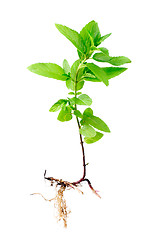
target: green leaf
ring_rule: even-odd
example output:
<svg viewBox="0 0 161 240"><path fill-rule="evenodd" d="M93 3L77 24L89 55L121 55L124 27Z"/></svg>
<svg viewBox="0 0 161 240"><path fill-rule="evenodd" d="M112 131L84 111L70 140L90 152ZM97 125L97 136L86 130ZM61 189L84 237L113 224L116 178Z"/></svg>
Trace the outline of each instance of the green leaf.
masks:
<svg viewBox="0 0 161 240"><path fill-rule="evenodd" d="M89 116L85 116L84 121L85 119L85 122L91 125L97 129L105 132L110 132L110 130L104 121L102 120L98 117L91 115L87 115Z"/></svg>
<svg viewBox="0 0 161 240"><path fill-rule="evenodd" d="M76 95L81 95L83 93L81 92L77 92Z"/></svg>
<svg viewBox="0 0 161 240"><path fill-rule="evenodd" d="M86 137L89 137L90 138L95 136L96 134L96 130L95 132L94 128L89 125L83 125L83 127L81 127L79 131L80 133L81 134Z"/></svg>
<svg viewBox="0 0 161 240"><path fill-rule="evenodd" d="M74 91L74 83L72 79L71 78L67 80L66 81L66 86L69 90L70 89Z"/></svg>
<svg viewBox="0 0 161 240"><path fill-rule="evenodd" d="M84 118L83 117L82 113L78 110L75 110L74 113L74 115L80 118Z"/></svg>
<svg viewBox="0 0 161 240"><path fill-rule="evenodd" d="M93 59L100 62L108 62L111 58L109 55L109 51L105 48L99 48L100 51L101 49L101 53L96 53L93 55Z"/></svg>
<svg viewBox="0 0 161 240"><path fill-rule="evenodd" d="M84 81L79 81L76 86L76 91L81 90L82 89L84 85ZM79 95L78 92L77 95Z"/></svg>
<svg viewBox="0 0 161 240"><path fill-rule="evenodd" d="M58 29L60 33L64 35L67 39L73 43L73 44L80 52L84 53L86 50L86 48L84 44L83 40L81 36L77 31L73 30L68 27L64 26L60 24L55 24L56 28Z"/></svg>
<svg viewBox="0 0 161 240"><path fill-rule="evenodd" d="M99 38L100 39L101 38L101 34L98 26L98 23L93 20L92 21L85 25L85 26L82 30L82 32L84 28L88 33L89 33L92 38L94 42L95 47L97 43ZM83 40L86 41L86 39Z"/></svg>
<svg viewBox="0 0 161 240"><path fill-rule="evenodd" d="M71 95L75 95L75 93L74 92L70 92L67 94Z"/></svg>
<svg viewBox="0 0 161 240"><path fill-rule="evenodd" d="M64 71L59 65L51 63L35 63L37 64L33 64L28 67L28 71L29 69L30 71L39 75L44 76L49 78L53 78L59 80L65 81L67 79L67 75L66 77Z"/></svg>
<svg viewBox="0 0 161 240"><path fill-rule="evenodd" d="M67 104L67 100L65 99L61 99L59 100L51 107L49 111L51 112L55 112L59 110L66 104Z"/></svg>
<svg viewBox="0 0 161 240"><path fill-rule="evenodd" d="M73 80L76 80L76 76L78 71L78 67L80 64L80 59L76 60L73 64L71 68L71 76Z"/></svg>
<svg viewBox="0 0 161 240"><path fill-rule="evenodd" d="M84 94L83 94L78 97L79 98L74 97L70 99L72 105L73 104L74 106L74 104L81 105L85 105L90 106L92 102L92 100L88 95ZM86 96L81 96L84 95Z"/></svg>
<svg viewBox="0 0 161 240"><path fill-rule="evenodd" d="M84 140L87 144L95 143L96 142L102 138L103 136L103 134L99 132L98 133L97 131L95 136L91 138L85 137Z"/></svg>
<svg viewBox="0 0 161 240"><path fill-rule="evenodd" d="M106 73L103 68L102 68L98 66L93 63L87 63L86 66L93 72L97 79L98 78L101 82L102 80L107 87L109 84L108 79L109 79Z"/></svg>
<svg viewBox="0 0 161 240"><path fill-rule="evenodd" d="M70 107L68 106L64 106L61 110L59 114L57 119L62 122L68 121L72 119L72 116L71 111L72 111Z"/></svg>
<svg viewBox="0 0 161 240"><path fill-rule="evenodd" d="M111 57L107 62L115 66L119 66L127 63L131 63L131 60L128 58L123 56L120 56L116 57Z"/></svg>
<svg viewBox="0 0 161 240"><path fill-rule="evenodd" d="M125 71L127 70L127 68L113 67L105 67L103 68L102 68L106 74L107 75L107 79L110 79L119 75Z"/></svg>
<svg viewBox="0 0 161 240"><path fill-rule="evenodd" d="M69 64L67 60L65 58L63 62L63 67L65 74L69 75L67 74L71 73L71 69Z"/></svg>
<svg viewBox="0 0 161 240"><path fill-rule="evenodd" d="M92 100L89 96L85 94L81 94L78 98L80 100L85 104L81 104L83 105L87 105L90 106L92 104Z"/></svg>
<svg viewBox="0 0 161 240"><path fill-rule="evenodd" d="M110 34L107 34L103 36L98 40L97 45L98 46L99 45L111 35L113 33L108 33Z"/></svg>
<svg viewBox="0 0 161 240"><path fill-rule="evenodd" d="M83 115L88 116L93 115L93 110L90 108L86 108L83 113Z"/></svg>

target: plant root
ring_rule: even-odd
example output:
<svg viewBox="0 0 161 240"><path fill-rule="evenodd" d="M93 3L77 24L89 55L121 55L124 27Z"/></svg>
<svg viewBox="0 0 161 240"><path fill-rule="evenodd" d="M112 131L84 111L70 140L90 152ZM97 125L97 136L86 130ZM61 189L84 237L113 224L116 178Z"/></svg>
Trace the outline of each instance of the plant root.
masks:
<svg viewBox="0 0 161 240"><path fill-rule="evenodd" d="M55 185L56 192L56 196L55 197L50 199L46 199L41 193L34 193L30 195L39 195L46 201L50 201L48 202L54 201L54 207L56 208L57 212L56 217L58 222L61 221L63 221L65 229L66 227L67 229L67 221L68 215L72 212L68 209L64 195L65 190L68 190L73 189L78 191L79 193L84 194L78 187L82 185L80 184L84 181L86 181L88 184L93 193L100 198L101 198L97 191L92 187L91 183L88 178L83 178L80 180L76 182L71 182L61 180L63 179L58 179L51 177L46 177L46 171L45 169L44 178L44 179L50 181L51 185L51 186Z"/></svg>

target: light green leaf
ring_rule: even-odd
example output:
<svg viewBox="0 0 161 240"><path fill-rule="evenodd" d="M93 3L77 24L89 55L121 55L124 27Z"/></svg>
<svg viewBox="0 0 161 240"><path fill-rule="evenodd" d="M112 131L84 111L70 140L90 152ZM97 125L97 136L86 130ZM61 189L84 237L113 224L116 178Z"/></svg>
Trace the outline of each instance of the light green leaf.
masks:
<svg viewBox="0 0 161 240"><path fill-rule="evenodd" d="M83 117L82 113L78 110L75 110L74 113L74 115L80 118L84 118Z"/></svg>
<svg viewBox="0 0 161 240"><path fill-rule="evenodd" d="M59 114L57 119L62 122L68 121L72 119L72 116L71 111L72 111L70 107L68 106L64 106L61 110Z"/></svg>
<svg viewBox="0 0 161 240"><path fill-rule="evenodd" d="M101 49L101 53L96 53L93 55L93 59L100 62L108 62L111 58L109 55L109 51L105 48L99 48L100 51Z"/></svg>
<svg viewBox="0 0 161 240"><path fill-rule="evenodd" d="M78 98L79 99L85 104L82 105L86 105L90 106L92 104L92 100L89 96L85 94L81 94Z"/></svg>
<svg viewBox="0 0 161 240"><path fill-rule="evenodd" d="M65 58L63 62L63 67L65 74L69 75L68 74L72 71L71 70L70 66L67 60Z"/></svg>
<svg viewBox="0 0 161 240"><path fill-rule="evenodd" d="M76 86L76 91L81 90L82 89L84 85L84 81L79 81ZM77 95L79 95L78 92Z"/></svg>
<svg viewBox="0 0 161 240"><path fill-rule="evenodd" d="M93 115L93 110L90 108L86 108L83 113L83 115L88 116Z"/></svg>
<svg viewBox="0 0 161 240"><path fill-rule="evenodd" d="M60 24L55 24L56 28L58 29L60 33L64 35L67 39L73 43L73 44L80 52L84 53L86 51L86 47L85 46L82 38L80 34L74 30L73 30L68 27L64 26Z"/></svg>
<svg viewBox="0 0 161 240"><path fill-rule="evenodd" d="M86 137L89 137L90 138L95 136L96 134L96 130L95 132L94 128L89 125L83 125L83 127L81 127L79 131L80 133L81 134Z"/></svg>
<svg viewBox="0 0 161 240"><path fill-rule="evenodd" d="M116 57L111 57L107 62L115 66L119 66L127 63L131 63L131 60L128 58L123 56L120 56Z"/></svg>
<svg viewBox="0 0 161 240"><path fill-rule="evenodd" d="M104 67L106 68L102 68L106 74L107 75L107 79L110 79L119 75L125 71L127 70L127 68L113 67Z"/></svg>
<svg viewBox="0 0 161 240"><path fill-rule="evenodd" d="M95 136L91 138L85 137L84 140L87 144L95 143L96 142L102 138L103 136L103 134L99 132L98 133L97 131Z"/></svg>
<svg viewBox="0 0 161 240"><path fill-rule="evenodd" d="M106 73L103 69L104 68L102 68L98 66L93 63L87 63L86 66L93 72L97 79L98 78L101 82L102 80L107 87L109 84L108 79L109 79Z"/></svg>
<svg viewBox="0 0 161 240"><path fill-rule="evenodd" d="M85 25L85 26L82 30L82 32L84 28L88 33L89 33L92 38L94 42L95 47L96 45L96 44L101 37L100 31L98 25L98 23L93 20L92 21ZM87 40L85 39L84 39L85 41Z"/></svg>
<svg viewBox="0 0 161 240"><path fill-rule="evenodd" d="M65 99L61 99L59 100L51 107L49 111L51 112L55 112L59 110L66 104L67 104L67 100Z"/></svg>
<svg viewBox="0 0 161 240"><path fill-rule="evenodd" d="M72 79L71 78L67 80L66 81L66 86L69 90L70 89L74 91L74 83Z"/></svg>
<svg viewBox="0 0 161 240"><path fill-rule="evenodd" d="M91 125L95 128L102 131L106 132L110 132L110 130L105 122L98 117L91 115L87 115L89 116L85 116L84 121L85 119L85 122Z"/></svg>
<svg viewBox="0 0 161 240"><path fill-rule="evenodd" d="M76 60L73 64L71 68L71 76L73 80L76 80L76 76L78 72L78 67L80 64L80 59Z"/></svg>
<svg viewBox="0 0 161 240"><path fill-rule="evenodd" d="M101 37L98 41L97 46L99 45L111 35L113 33L108 33L110 34L107 34Z"/></svg>
<svg viewBox="0 0 161 240"><path fill-rule="evenodd" d="M74 92L70 92L67 94L71 95L75 95L75 93Z"/></svg>
<svg viewBox="0 0 161 240"><path fill-rule="evenodd" d="M78 95L82 94L82 92L77 92L76 95Z"/></svg>
<svg viewBox="0 0 161 240"><path fill-rule="evenodd" d="M65 72L64 71L59 65L51 63L35 63L37 64L33 64L28 67L28 71L29 69L30 71L39 75L44 76L49 78L53 78L59 80L65 81L67 78L67 76L65 76Z"/></svg>

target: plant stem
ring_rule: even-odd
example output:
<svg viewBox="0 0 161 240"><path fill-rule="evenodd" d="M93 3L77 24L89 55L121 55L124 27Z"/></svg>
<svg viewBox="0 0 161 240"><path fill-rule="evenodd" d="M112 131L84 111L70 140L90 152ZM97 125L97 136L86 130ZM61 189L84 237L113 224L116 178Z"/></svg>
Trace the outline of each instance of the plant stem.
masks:
<svg viewBox="0 0 161 240"><path fill-rule="evenodd" d="M82 136L79 132L80 140L80 142L82 150L83 160L83 177L79 180L75 182L71 183L75 185L81 182L85 179L86 174L86 170L85 155L84 145L83 142ZM78 72L81 66L86 60L86 59L82 61L79 65L76 73L75 84L75 97L77 97L77 80ZM76 117L78 128L79 129L81 128L79 120L77 116ZM75 103L75 110L77 110L77 106Z"/></svg>

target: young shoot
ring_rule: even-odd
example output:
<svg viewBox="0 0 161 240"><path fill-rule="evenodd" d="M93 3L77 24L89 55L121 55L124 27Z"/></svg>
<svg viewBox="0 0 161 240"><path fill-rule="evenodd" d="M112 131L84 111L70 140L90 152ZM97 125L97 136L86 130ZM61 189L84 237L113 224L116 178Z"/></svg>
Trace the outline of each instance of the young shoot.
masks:
<svg viewBox="0 0 161 240"><path fill-rule="evenodd" d="M86 82L97 83L103 84L107 87L111 79L119 75L128 69L122 65L132 62L129 58L122 56L111 56L107 48L100 46L111 34L101 35L98 25L98 23L93 20L83 27L80 33L66 26L59 24L55 24L55 25L59 32L67 38L76 48L78 55L78 59L70 66L67 60L65 58L61 67L55 63L36 63L29 66L27 69L34 73L42 76L59 80L69 89L69 97L64 97L56 101L50 109L49 112L58 112L57 119L62 122L70 121L74 118L77 122L82 153L83 161L83 176L78 181L72 182L65 181L61 179L57 179L52 177L46 177L46 169L43 177L50 182L52 187L55 182L57 190L57 196L49 201L54 200L59 214L58 219L63 221L66 228L67 224L67 217L68 213L63 193L67 189L75 189L82 193L82 191L78 188L82 182L87 182L91 190L99 197L101 197L96 190L94 190L90 181L86 176L86 165L84 143L89 144L95 143L100 140L101 140L105 133L109 133L110 130L107 124L99 117L95 115L93 109L91 108L92 100L90 96L85 92L83 92L83 88ZM101 67L97 64L100 62L108 63L106 67ZM86 108L82 113L79 109L80 104Z"/></svg>

